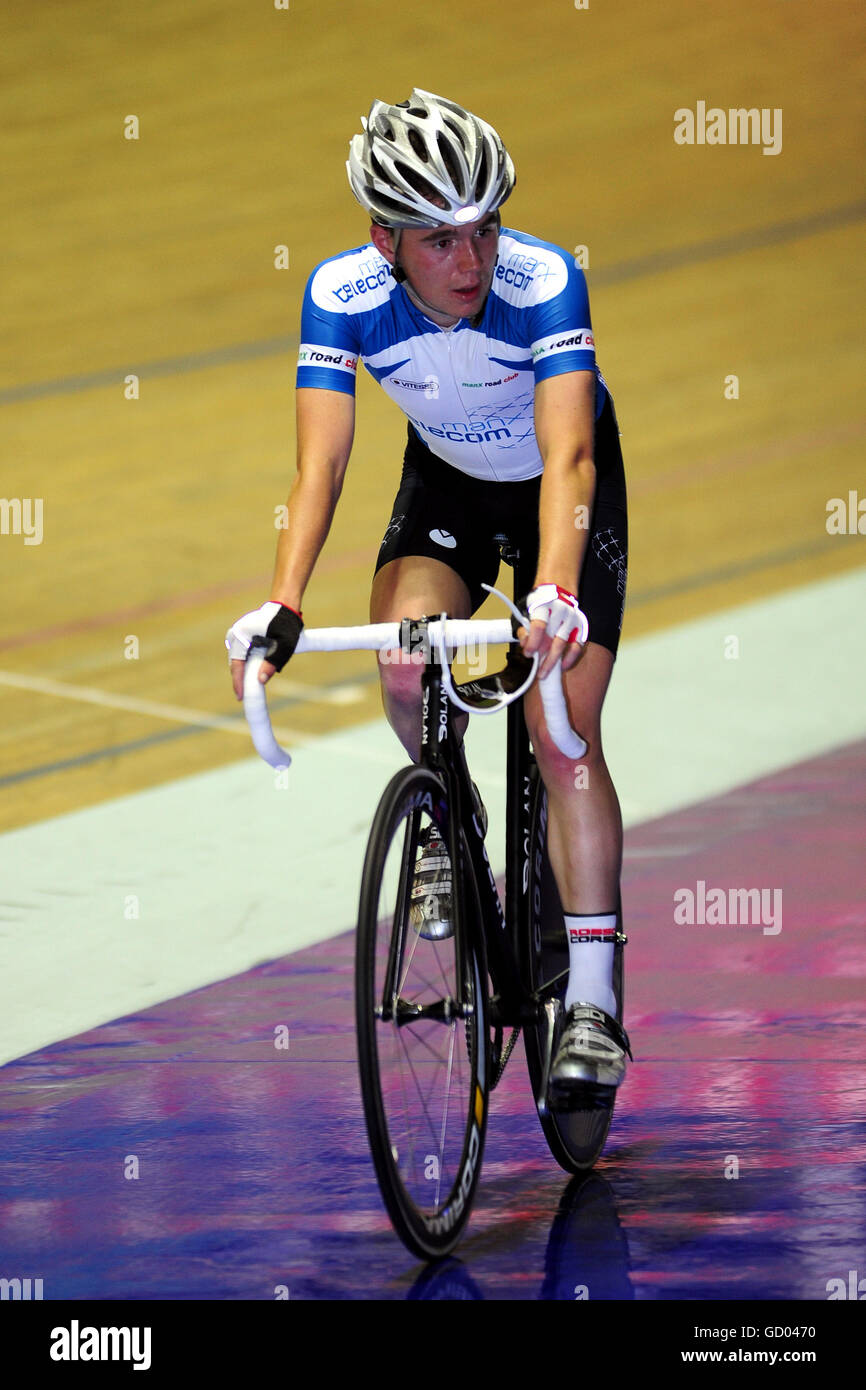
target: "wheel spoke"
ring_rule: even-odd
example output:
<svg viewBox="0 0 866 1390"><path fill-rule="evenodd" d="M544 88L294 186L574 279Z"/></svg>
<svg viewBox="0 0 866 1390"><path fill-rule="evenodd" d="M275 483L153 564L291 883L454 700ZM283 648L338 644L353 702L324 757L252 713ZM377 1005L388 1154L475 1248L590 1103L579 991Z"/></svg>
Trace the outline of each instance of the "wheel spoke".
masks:
<svg viewBox="0 0 866 1390"><path fill-rule="evenodd" d="M429 1103L429 1095L425 1095L414 1064L407 1050L405 1054L407 1065L413 1079L419 1100L423 1109L430 1135L434 1140L437 1136L437 1127L430 1114ZM446 1110L447 1108L447 1090L446 1092ZM449 1054L454 1048L449 1048Z"/></svg>
<svg viewBox="0 0 866 1390"><path fill-rule="evenodd" d="M445 1103L442 1115L442 1125L440 1137L440 1156L444 1155L449 1110L450 1085L452 1072L455 1035L456 1030L452 1030L450 1043L446 1087ZM440 1158L440 1172L441 1170L441 1156Z"/></svg>

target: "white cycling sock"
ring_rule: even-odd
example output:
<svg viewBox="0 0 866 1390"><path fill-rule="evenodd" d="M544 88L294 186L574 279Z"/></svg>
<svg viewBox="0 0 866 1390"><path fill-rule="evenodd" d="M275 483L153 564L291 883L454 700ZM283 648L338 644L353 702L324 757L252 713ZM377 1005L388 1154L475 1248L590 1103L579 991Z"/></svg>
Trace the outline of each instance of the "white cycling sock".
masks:
<svg viewBox="0 0 866 1390"><path fill-rule="evenodd" d="M564 914L569 946L569 976L565 1002L565 1009L580 1001L591 1003L615 1017L617 1012L612 980L617 916L613 913L600 915L588 914Z"/></svg>

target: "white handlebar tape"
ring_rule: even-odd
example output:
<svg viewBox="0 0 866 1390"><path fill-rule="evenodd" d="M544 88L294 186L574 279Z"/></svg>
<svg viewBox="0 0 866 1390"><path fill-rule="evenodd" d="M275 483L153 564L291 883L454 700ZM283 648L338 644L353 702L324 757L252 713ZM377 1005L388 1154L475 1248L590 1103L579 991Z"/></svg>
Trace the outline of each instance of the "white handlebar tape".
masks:
<svg viewBox="0 0 866 1390"><path fill-rule="evenodd" d="M550 735L559 750L567 757L582 759L587 750L587 744L570 725L559 662L550 673L539 680L542 702Z"/></svg>
<svg viewBox="0 0 866 1390"><path fill-rule="evenodd" d="M245 664L243 696L244 711L256 750L263 759L276 769L288 768L292 762L290 754L279 745L273 733L267 705L266 688L259 680L259 673L264 660L264 647L250 647Z"/></svg>
<svg viewBox="0 0 866 1390"><path fill-rule="evenodd" d="M244 710L256 750L267 763L278 770L291 765L291 755L279 745L273 733L267 705L266 688L258 679L264 656L262 646L250 646L245 665L243 695ZM399 622L341 628L305 629L297 642L296 653L334 651L395 649L401 645L401 631ZM455 648L478 644L505 644L514 640L510 618L493 620L446 620L444 627L439 619L428 624L430 648L437 649L441 633L447 646ZM570 726L559 664L540 683L543 705L552 740L565 756L579 758L585 754L587 745Z"/></svg>
<svg viewBox="0 0 866 1390"><path fill-rule="evenodd" d="M401 625L396 622L350 627L334 627L318 629L304 629L298 641L296 653L311 651L379 650L394 649L401 645ZM456 647L474 645L510 643L513 639L510 620L506 618L493 620L467 620L447 619L444 626L445 646ZM442 623L437 619L428 624L429 640L432 649L438 646Z"/></svg>

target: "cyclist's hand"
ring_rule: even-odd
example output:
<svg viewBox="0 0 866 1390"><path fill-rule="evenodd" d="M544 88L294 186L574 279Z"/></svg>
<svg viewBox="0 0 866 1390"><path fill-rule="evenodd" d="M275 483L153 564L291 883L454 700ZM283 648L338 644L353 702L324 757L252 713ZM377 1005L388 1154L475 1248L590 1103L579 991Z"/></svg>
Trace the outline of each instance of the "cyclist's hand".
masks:
<svg viewBox="0 0 866 1390"><path fill-rule="evenodd" d="M518 631L524 654L530 656L538 652L541 657L538 674L540 679L545 677L561 659L563 672L574 666L580 658L588 636L588 621L579 607L576 596L556 584L542 584L531 591L526 600L526 608L531 621L529 631L523 628Z"/></svg>
<svg viewBox="0 0 866 1390"><path fill-rule="evenodd" d="M275 601L268 601L262 607L243 616L227 632L225 642L229 655L233 688L237 699L242 700L245 661L252 639L258 637L268 639L267 660L262 663L259 679L264 685L276 671L281 671L293 653L303 628L302 614Z"/></svg>

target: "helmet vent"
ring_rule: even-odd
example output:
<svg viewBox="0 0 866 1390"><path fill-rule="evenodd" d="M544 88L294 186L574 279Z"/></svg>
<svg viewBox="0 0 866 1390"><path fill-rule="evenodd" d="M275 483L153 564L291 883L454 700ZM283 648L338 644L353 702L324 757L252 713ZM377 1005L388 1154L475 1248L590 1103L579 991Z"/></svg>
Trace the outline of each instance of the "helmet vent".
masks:
<svg viewBox="0 0 866 1390"><path fill-rule="evenodd" d="M425 163L429 163L429 158L425 142L416 130L410 127L407 131L407 137L412 148L415 154Z"/></svg>
<svg viewBox="0 0 866 1390"><path fill-rule="evenodd" d="M458 190L461 186L461 172L452 150L443 134L440 131L437 135L437 143L439 151L450 179Z"/></svg>
<svg viewBox="0 0 866 1390"><path fill-rule="evenodd" d="M476 201L479 201L487 184L488 172L488 157L486 147L482 146L481 154L475 186L475 195Z"/></svg>
<svg viewBox="0 0 866 1390"><path fill-rule="evenodd" d="M434 188L416 171L395 159L394 166L395 172L422 197L430 201L442 201Z"/></svg>
<svg viewBox="0 0 866 1390"><path fill-rule="evenodd" d="M398 218L403 210L402 204L395 198L391 198L387 196L380 191L377 191L377 207L385 213ZM390 225L390 223L383 223L383 225Z"/></svg>

